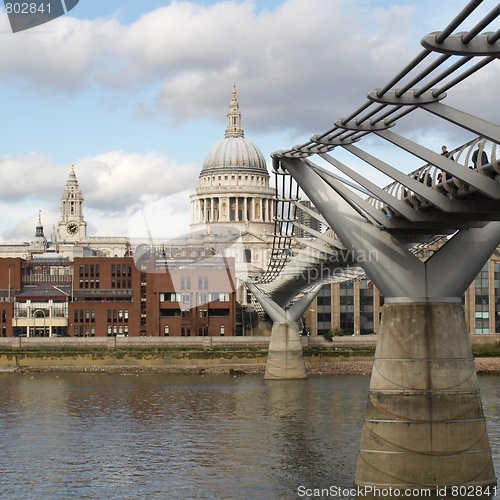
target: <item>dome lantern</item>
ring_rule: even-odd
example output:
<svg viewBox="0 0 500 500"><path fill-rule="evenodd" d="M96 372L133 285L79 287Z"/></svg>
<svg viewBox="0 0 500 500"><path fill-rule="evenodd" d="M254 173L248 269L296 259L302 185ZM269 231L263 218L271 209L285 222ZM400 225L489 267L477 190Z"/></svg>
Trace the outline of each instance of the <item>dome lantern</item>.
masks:
<svg viewBox="0 0 500 500"><path fill-rule="evenodd" d="M237 99L236 88L236 84L233 84L232 97L227 116L227 127L224 138L215 143L205 157L201 174L202 175L215 171L228 170L251 170L258 174L268 176L267 164L263 154L256 145L244 137L244 133L242 127L242 117Z"/></svg>

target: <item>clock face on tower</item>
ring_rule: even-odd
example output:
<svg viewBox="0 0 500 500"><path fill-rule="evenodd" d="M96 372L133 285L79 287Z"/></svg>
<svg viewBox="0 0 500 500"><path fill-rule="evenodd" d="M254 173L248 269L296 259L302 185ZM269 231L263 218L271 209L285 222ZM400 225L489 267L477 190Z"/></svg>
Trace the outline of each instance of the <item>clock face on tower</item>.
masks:
<svg viewBox="0 0 500 500"><path fill-rule="evenodd" d="M76 223L72 222L71 222L67 224L66 229L67 231L70 235L74 235L78 233L79 229L78 225Z"/></svg>

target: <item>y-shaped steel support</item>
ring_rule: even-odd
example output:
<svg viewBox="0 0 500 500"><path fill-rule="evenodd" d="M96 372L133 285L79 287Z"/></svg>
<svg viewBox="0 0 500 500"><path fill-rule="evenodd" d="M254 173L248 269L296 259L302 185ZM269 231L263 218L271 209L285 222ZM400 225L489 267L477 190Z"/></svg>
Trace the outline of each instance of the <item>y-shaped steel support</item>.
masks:
<svg viewBox="0 0 500 500"><path fill-rule="evenodd" d="M271 337L266 365L265 379L302 379L307 377L301 341L297 322L321 289L322 285L317 286L303 296L289 308L285 310L251 283L247 282L247 286L262 306L273 322Z"/></svg>
<svg viewBox="0 0 500 500"><path fill-rule="evenodd" d="M396 489L462 486L488 486L496 483L491 454L461 297L500 242L500 222L490 222L483 227L459 231L428 260L423 262L409 252L405 245L384 231L380 230L359 214L346 199L337 193L335 180L326 180L301 160L283 158L282 162L330 225L345 246L370 255L376 250L376 258L358 262L385 296L385 302L375 356L365 419L361 440L355 481L357 485Z"/></svg>

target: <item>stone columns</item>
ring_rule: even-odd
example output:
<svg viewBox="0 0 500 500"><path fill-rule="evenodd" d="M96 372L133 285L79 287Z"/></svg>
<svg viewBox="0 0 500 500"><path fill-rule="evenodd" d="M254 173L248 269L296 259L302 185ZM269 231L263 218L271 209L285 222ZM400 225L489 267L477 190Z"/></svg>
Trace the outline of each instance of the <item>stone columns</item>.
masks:
<svg viewBox="0 0 500 500"><path fill-rule="evenodd" d="M426 301L389 301L384 307L374 362L365 418L360 445L355 482L359 486L400 489L428 488L448 486L484 486L496 484L491 454L476 376L474 360L466 327L464 311L461 301L457 299Z"/></svg>

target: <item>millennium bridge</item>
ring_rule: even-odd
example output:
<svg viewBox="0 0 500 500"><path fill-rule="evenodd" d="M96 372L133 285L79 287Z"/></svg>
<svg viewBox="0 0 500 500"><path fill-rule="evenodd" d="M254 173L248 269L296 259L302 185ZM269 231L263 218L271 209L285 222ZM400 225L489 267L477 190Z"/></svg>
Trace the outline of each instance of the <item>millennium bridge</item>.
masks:
<svg viewBox="0 0 500 500"><path fill-rule="evenodd" d="M276 176L278 213L273 252L267 272L258 280L246 285L274 323L266 368L266 379L306 378L298 321L323 284L366 276L378 287L385 298L360 445L355 481L356 485L395 489L463 486L483 488L497 484L461 297L500 242L500 126L443 103L456 87L498 61L500 53L499 4L488 12L484 1L471 1L442 29L422 37L422 49L409 64L383 86L368 92L365 102L347 117L336 119L330 130L313 135L307 143L272 153L273 169ZM452 129L465 142L458 147L436 152L404 136L405 123L417 114ZM375 139L395 149L397 159L402 152L420 165L408 172L367 152ZM473 91L485 95L497 93L496 81L476 77ZM415 256L414 248L439 240L443 243L426 261ZM328 228L323 233L299 223L301 211L321 221ZM374 180L380 173L391 182L383 188ZM316 211L302 202L302 198L310 200Z"/></svg>

